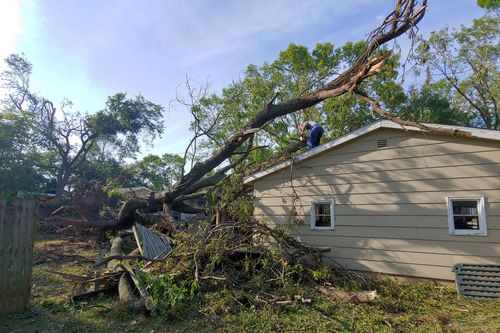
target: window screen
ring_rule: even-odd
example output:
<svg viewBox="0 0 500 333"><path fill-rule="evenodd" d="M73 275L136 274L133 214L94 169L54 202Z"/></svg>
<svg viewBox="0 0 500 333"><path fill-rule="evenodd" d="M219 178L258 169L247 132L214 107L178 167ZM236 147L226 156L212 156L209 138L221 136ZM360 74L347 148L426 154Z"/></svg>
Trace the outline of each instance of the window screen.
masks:
<svg viewBox="0 0 500 333"><path fill-rule="evenodd" d="M457 200L453 200L452 203L454 225L455 229L468 230L479 230L479 219L478 210L477 206L478 204L477 200L471 201Z"/></svg>
<svg viewBox="0 0 500 333"><path fill-rule="evenodd" d="M447 197L448 213L448 221L449 231L451 235L472 235L487 236L486 207L486 203L484 195L471 197Z"/></svg>
<svg viewBox="0 0 500 333"><path fill-rule="evenodd" d="M312 230L334 230L334 199L320 199L318 200L311 200L310 221L310 225Z"/></svg>
<svg viewBox="0 0 500 333"><path fill-rule="evenodd" d="M331 225L331 212L330 208L331 204L329 203L316 203L314 204L315 214L315 226L318 227L330 227Z"/></svg>

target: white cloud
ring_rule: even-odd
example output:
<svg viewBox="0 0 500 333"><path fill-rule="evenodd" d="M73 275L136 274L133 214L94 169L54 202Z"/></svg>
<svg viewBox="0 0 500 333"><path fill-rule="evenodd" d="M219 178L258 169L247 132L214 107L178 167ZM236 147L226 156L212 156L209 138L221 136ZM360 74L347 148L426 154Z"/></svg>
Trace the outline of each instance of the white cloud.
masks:
<svg viewBox="0 0 500 333"><path fill-rule="evenodd" d="M250 48L256 48L280 38L289 38L310 30L315 26L335 25L342 19L360 11L374 0L329 1L320 0L300 1L283 0L267 1L262 0L250 1L177 1L151 1L142 3L139 7L136 2L121 1L117 3L109 2L101 7L98 13L99 21L106 21L106 29L101 28L99 36L101 41L110 40L114 43L134 42L139 37L144 46L155 50L165 59L177 67L188 68L223 55L244 52ZM123 35L123 25L134 28L129 34Z"/></svg>
<svg viewBox="0 0 500 333"><path fill-rule="evenodd" d="M219 56L244 51L249 48L258 46L285 36L295 36L313 25L310 23L319 26L333 22L350 12L355 11L361 3L366 3L366 0L351 1L347 6L344 1L333 1L327 2L318 0L312 1L283 1L242 1L228 3L224 11L212 12L212 16L204 17L203 11L193 11L189 22L198 21L197 25L189 34L185 33L186 29L174 30L176 42L182 51L183 56L179 64L184 67L188 67L197 63Z"/></svg>
<svg viewBox="0 0 500 333"><path fill-rule="evenodd" d="M4 70L4 64L3 60L10 54L16 52L17 42L17 37L22 31L21 6L21 0L14 0L12 1L0 1L0 56L1 60L0 69Z"/></svg>

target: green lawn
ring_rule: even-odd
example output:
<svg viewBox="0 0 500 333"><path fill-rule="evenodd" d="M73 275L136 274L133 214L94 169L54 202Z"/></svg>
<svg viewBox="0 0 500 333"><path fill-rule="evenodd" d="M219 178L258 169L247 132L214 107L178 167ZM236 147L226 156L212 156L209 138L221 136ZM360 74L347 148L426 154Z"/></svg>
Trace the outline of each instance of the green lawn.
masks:
<svg viewBox="0 0 500 333"><path fill-rule="evenodd" d="M333 301L321 294L312 286L296 286L295 290L313 301L304 304L299 298L291 303L282 305L250 302L228 290L216 290L201 292L194 300L159 317L146 316L133 313L118 302L116 295L102 295L74 304L68 300L73 283L47 270L62 271L73 274L85 274L89 266L82 258L94 258L97 250L87 240L76 237L67 241L46 235L37 241L35 248L35 266L33 272L33 287L30 307L26 312L0 317L0 332L207 332L421 332L497 332L500 327L500 301L481 302L458 299L453 285L428 282L396 282L387 278L380 278L376 286L379 296L374 302L361 304ZM357 284L350 285L344 283L342 288L358 288Z"/></svg>

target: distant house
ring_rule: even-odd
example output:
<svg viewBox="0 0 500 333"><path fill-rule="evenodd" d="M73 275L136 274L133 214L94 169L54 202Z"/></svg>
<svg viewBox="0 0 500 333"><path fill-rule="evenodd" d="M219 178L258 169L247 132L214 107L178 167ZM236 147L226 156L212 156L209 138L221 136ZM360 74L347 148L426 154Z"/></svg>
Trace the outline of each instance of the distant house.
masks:
<svg viewBox="0 0 500 333"><path fill-rule="evenodd" d="M292 234L307 244L331 247L332 251L327 255L347 268L409 276L450 280L454 278L452 267L455 263L500 264L500 131L460 128L471 133L472 138L433 135L412 127L404 128L386 120L371 124L276 165L246 177L244 182L254 187L254 217L273 225L281 225L295 219L298 223L293 229ZM457 128L443 125L433 126L447 128Z"/></svg>
<svg viewBox="0 0 500 333"><path fill-rule="evenodd" d="M146 187L142 186L141 186L136 187L118 188L117 188L113 191L119 194L128 196L132 197L136 197L145 199L149 198L150 194L154 191Z"/></svg>

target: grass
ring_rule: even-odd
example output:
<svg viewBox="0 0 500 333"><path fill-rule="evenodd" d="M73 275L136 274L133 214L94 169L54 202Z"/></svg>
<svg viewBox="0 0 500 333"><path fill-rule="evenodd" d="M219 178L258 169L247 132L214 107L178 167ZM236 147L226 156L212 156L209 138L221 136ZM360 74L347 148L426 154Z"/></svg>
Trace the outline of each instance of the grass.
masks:
<svg viewBox="0 0 500 333"><path fill-rule="evenodd" d="M88 271L89 264L81 261L84 257L95 258L98 250L86 239L76 237L68 239L60 236L41 234L35 245L35 261L31 305L25 312L0 317L0 332L185 332L402 332L497 332L500 325L500 302L472 301L457 298L453 285L430 282L399 282L386 278L380 278L374 286L380 296L374 302L358 304L333 301L318 292L311 286L296 286L293 291L312 299L312 303L303 303L299 300L286 305L256 304L245 301L245 297L228 290L205 291L187 305L173 309L164 315L157 317L138 315L119 303L116 295L103 295L73 304L69 300L72 283L64 278L49 272L50 270L83 275ZM359 290L361 284L343 280L341 285L347 290Z"/></svg>

